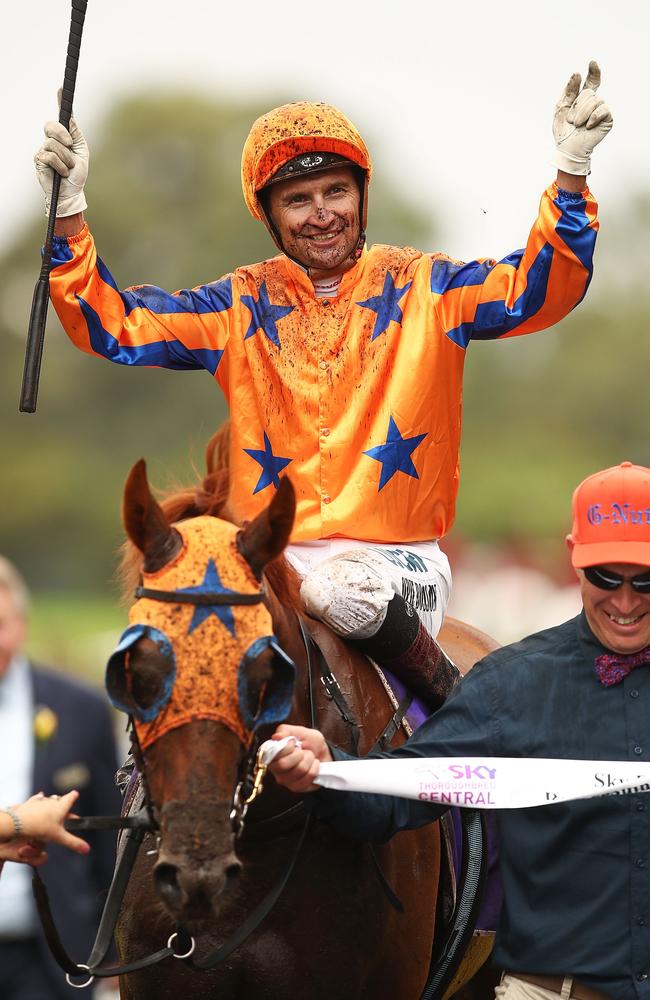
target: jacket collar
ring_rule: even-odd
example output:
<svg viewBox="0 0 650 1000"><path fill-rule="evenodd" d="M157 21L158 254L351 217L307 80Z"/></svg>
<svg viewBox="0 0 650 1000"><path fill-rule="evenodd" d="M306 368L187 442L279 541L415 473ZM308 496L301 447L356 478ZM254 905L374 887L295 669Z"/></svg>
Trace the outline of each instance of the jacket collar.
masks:
<svg viewBox="0 0 650 1000"><path fill-rule="evenodd" d="M283 254L281 258L288 273L295 285L300 288L312 298L316 298L313 284L306 269L287 256ZM342 275L337 297L344 294L359 281L367 263L368 255L368 247L364 245L360 258L351 268Z"/></svg>

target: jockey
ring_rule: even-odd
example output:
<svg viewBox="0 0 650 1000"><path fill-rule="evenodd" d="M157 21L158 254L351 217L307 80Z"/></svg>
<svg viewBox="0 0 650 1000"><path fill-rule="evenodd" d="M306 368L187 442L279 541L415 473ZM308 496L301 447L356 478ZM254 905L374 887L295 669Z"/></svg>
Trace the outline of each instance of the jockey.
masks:
<svg viewBox="0 0 650 1000"><path fill-rule="evenodd" d="M251 518L264 507L282 472L290 476L297 493L297 515L289 554L303 575L302 594L307 611L409 682L422 678L433 705L443 699L457 675L435 642L451 592L450 564L437 543L453 523L459 474L462 374L466 350L473 339L501 339L552 327L582 299L590 282L597 207L586 185L592 150L612 126L610 110L596 95L601 71L591 62L583 88L579 74L572 75L554 111L557 179L545 192L526 246L500 261L481 258L465 264L438 253L366 243L365 233L372 165L366 145L352 123L334 106L304 101L276 108L255 121L242 151L242 183L247 209L266 226L280 253L268 261L243 267L209 284L171 294L149 284L120 291L97 251L83 215L89 149L77 124L46 123L46 140L35 157L38 176L49 202L54 169L62 176L50 282L51 299L67 334L78 348L121 364L209 370L222 389L230 409L230 506L238 522Z"/></svg>

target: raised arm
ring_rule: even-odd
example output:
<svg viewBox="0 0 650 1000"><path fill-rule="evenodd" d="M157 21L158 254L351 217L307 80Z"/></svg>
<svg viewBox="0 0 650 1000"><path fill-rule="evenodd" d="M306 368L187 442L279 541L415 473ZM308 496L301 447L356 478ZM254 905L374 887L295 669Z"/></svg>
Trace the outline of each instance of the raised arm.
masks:
<svg viewBox="0 0 650 1000"><path fill-rule="evenodd" d="M214 376L228 340L232 301L232 287L230 278L171 294L153 285L142 285L120 291L114 278L98 255L83 214L87 206L83 188L88 175L89 154L87 143L77 123L71 119L69 132L58 121L45 124L45 140L35 157L37 175L44 192L48 212L54 171L62 177L61 182L50 277L50 295L62 325L72 342L83 351L100 356L119 364L187 369L207 368Z"/></svg>
<svg viewBox="0 0 650 1000"><path fill-rule="evenodd" d="M448 337L464 349L472 339L495 339L526 334L550 327L567 315L584 297L592 276L592 262L597 230L597 206L586 184L593 148L612 127L612 116L606 104L595 95L601 76L597 63L591 62L584 86L580 89L581 75L573 74L556 105L553 124L556 147L554 162L558 168L557 179L542 196L538 215L524 247L499 260L481 258L466 264L439 257L432 261L431 287L440 324Z"/></svg>

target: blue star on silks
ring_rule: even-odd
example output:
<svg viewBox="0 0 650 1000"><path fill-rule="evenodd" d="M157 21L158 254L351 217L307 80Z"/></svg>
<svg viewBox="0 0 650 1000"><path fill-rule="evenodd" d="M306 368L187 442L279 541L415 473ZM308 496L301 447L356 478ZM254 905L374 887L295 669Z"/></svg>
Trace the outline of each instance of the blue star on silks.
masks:
<svg viewBox="0 0 650 1000"><path fill-rule="evenodd" d="M264 450L246 449L242 449L248 454L261 466L262 472L253 493L253 495L272 484L277 489L280 484L279 473L293 460L290 458L280 457L273 454L271 443L265 431L264 434Z"/></svg>
<svg viewBox="0 0 650 1000"><path fill-rule="evenodd" d="M252 313L251 322L243 339L247 339L255 335L260 328L269 340L280 349L281 345L277 329L276 322L292 312L295 307L275 305L271 304L269 299L266 282L263 282L259 289L259 295L258 299L248 295L241 295L240 300Z"/></svg>
<svg viewBox="0 0 650 1000"><path fill-rule="evenodd" d="M401 308L398 303L411 286L412 281L407 282L402 288L396 287L391 272L386 272L383 289L381 294L355 304L367 308L377 313L371 341L375 339L387 330L391 321L401 324L403 316Z"/></svg>
<svg viewBox="0 0 650 1000"><path fill-rule="evenodd" d="M235 634L235 624L232 609L229 605L196 605L188 630L188 636L214 613L234 637ZM197 586L179 589L178 593L194 594L198 595L208 593L230 594L235 592L223 586L217 569L214 560L210 559L207 566L203 582Z"/></svg>
<svg viewBox="0 0 650 1000"><path fill-rule="evenodd" d="M390 416L387 436L385 444L374 447L363 453L382 464L378 492L384 487L397 472L401 472L413 478L420 479L411 457L412 453L427 435L426 433L407 438L403 438L392 416Z"/></svg>

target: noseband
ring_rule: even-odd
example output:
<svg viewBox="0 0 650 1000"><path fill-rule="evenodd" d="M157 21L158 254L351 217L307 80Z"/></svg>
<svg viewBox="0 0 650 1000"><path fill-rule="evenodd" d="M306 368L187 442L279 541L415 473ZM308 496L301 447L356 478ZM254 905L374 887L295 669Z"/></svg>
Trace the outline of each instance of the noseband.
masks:
<svg viewBox="0 0 650 1000"><path fill-rule="evenodd" d="M176 590L168 591L139 586L134 592L137 599L143 598L155 600L162 602L207 606L252 605L260 603L265 599L262 591L251 594L236 592L213 592L191 593Z"/></svg>

